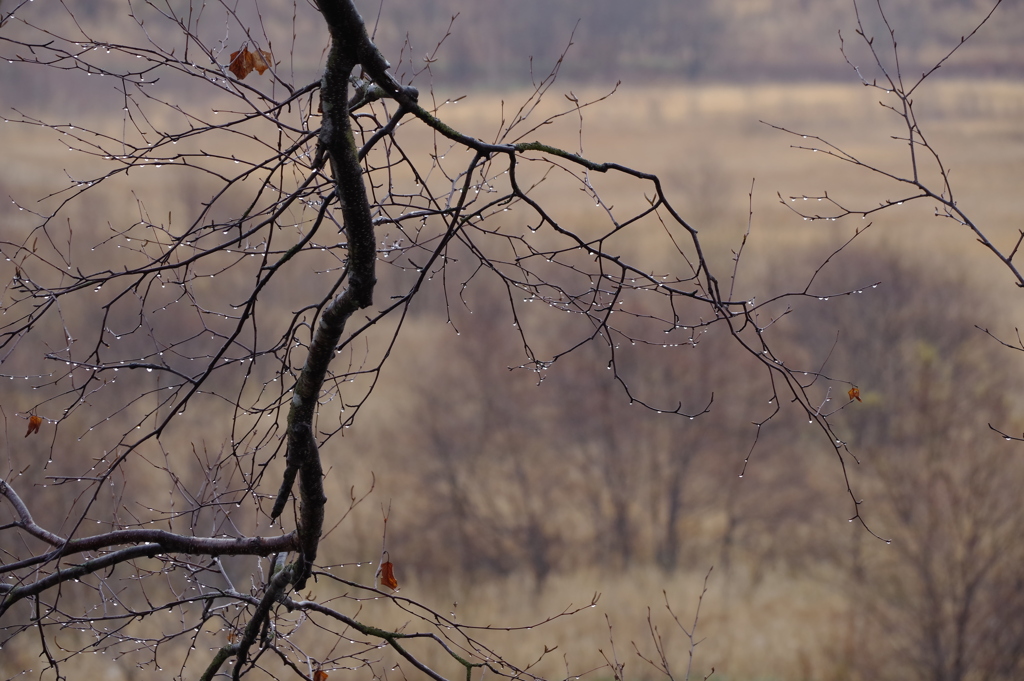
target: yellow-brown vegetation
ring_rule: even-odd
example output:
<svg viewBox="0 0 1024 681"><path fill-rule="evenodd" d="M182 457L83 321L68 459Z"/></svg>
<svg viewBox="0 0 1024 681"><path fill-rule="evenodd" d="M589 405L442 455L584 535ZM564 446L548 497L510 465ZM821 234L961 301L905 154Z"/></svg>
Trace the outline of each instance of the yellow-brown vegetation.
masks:
<svg viewBox="0 0 1024 681"><path fill-rule="evenodd" d="M688 626L707 570L714 566L702 606L694 678L779 679L921 678L928 660L909 658L915 621L936 605L914 591L930 574L948 595L958 588L935 575L952 566L991 561L1011 580L1024 529L1024 514L1010 505L972 503L1012 495L1024 476L1019 451L986 428L990 421L1017 433L1024 414L1012 398L1024 377L1020 358L973 326L1009 337L1023 310L1016 287L965 230L920 203L884 213L824 275L815 290L865 293L802 305L800 321L780 331L810 371L829 359L824 374L859 385L862 399L839 417L842 432L863 464L851 474L869 524L890 546L850 523L842 473L829 447L798 418L780 420L761 434L743 478L738 477L757 434L750 421L765 416L763 379L739 358L719 357L712 333L695 348L648 348L631 368L632 386L658 398L683 396L697 412L715 391L711 413L693 419L642 412L608 379L600 356L585 352L556 363L544 376L509 369L523 360L500 296L483 285L462 304L453 302L449 326L439 290L425 291L371 400L350 430L324 447L330 529L355 495L377 487L321 545L320 561L356 580L371 584L380 549L381 508L391 506L387 543L402 593L464 622L515 628L484 638L520 665L557 646L534 671L551 679L601 666L613 645L630 678L658 678L631 650L653 655L648 618L665 634L673 664L683 669L689 645L669 619L664 598ZM536 136L599 161L615 161L660 175L719 263L728 263L750 223L736 296L797 286L862 223L802 221L778 197L830 195L851 202L898 200L903 190L818 153L790 148L801 141L760 121L826 139L881 167L906 169L906 152L891 114L856 84L792 83L624 88L577 119L568 115ZM1024 84L1004 81L951 81L932 84L919 94L923 126L948 167L961 202L994 240L1012 243L1022 223ZM0 131L5 161L0 170L4 193L18 198L49 193L85 171L49 131L6 124ZM170 169L146 168L132 184L157 222L189 221L202 188L178 182ZM160 442L167 455L207 460L223 447L224 424L214 427L192 413ZM497 95L473 94L440 110L440 117L468 134L492 138L503 107ZM110 223L140 220L135 197L104 194L78 206L76 229L103 234ZM556 172L536 192L570 223L585 225L596 206ZM665 237L647 225L620 248L657 270ZM146 489L133 495L166 509L176 494L151 460ZM378 626L401 626L405 615L371 599L361 612ZM961 508L963 515L921 521L912 507L924 499ZM600 186L607 206L643 201L627 183ZM32 401L4 381L0 399L8 419ZM4 232L24 230L34 221L8 203L0 212ZM0 668L9 677L39 662L5 649ZM15 471L34 455L7 438L4 456ZM227 631L200 632L194 644L202 652L224 645ZM324 630L306 652L314 658L345 640ZM325 581L309 586L322 599L345 603L343 588ZM597 606L542 626L522 628L588 602L600 592ZM404 142L409 153L429 152L434 140L426 134ZM59 524L67 509L55 507L36 519ZM303 297L276 301L286 316ZM535 328L540 343L560 333L553 328ZM436 650L423 648L425 662L444 665ZM949 533L949 540L927 546L929 532ZM849 385L837 380L833 403L845 398ZM985 594L986 608L1016 596ZM327 406L321 418L337 419L340 406ZM525 95L504 94L505 106ZM601 93L580 88L581 100Z"/></svg>

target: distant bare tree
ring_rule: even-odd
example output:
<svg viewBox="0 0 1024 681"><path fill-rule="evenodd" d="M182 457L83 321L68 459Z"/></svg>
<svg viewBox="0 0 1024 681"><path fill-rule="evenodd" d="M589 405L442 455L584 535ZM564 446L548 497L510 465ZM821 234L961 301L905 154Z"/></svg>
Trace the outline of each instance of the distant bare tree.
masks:
<svg viewBox="0 0 1024 681"><path fill-rule="evenodd" d="M843 305L830 306L813 320L801 316L800 341L813 347L841 327L848 344L837 370L862 367L858 377L865 387L863 408L846 418L857 433L854 445L865 461L857 484L892 544L854 539L852 550L834 557L855 608L850 618L853 645L847 664L865 678L933 681L981 678L1002 681L1019 677L1024 661L1024 628L1018 625L1024 579L1024 513L1015 491L1024 485L1024 460L1014 455L1014 446L984 429L986 419L1006 420L1015 412L1012 396L1021 391L1020 373L1010 370L1002 353L983 350L990 341L971 325L981 315L998 316L998 309L978 291L959 291L956 297L936 293L965 286L922 264L909 265L893 254L874 249L848 253L842 266L830 273L841 280L851 271L868 272L885 280L869 306L872 314L844 314Z"/></svg>

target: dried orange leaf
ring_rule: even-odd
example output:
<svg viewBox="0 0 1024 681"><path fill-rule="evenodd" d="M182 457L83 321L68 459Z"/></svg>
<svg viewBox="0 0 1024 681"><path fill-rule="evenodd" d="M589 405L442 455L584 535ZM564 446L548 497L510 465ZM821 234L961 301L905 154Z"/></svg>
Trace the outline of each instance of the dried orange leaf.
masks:
<svg viewBox="0 0 1024 681"><path fill-rule="evenodd" d="M381 584L393 590L398 590L398 582L394 575L394 565L389 561L383 563L380 565L379 574Z"/></svg>
<svg viewBox="0 0 1024 681"><path fill-rule="evenodd" d="M257 50L257 52L253 54L253 67L260 76L272 65L273 57L269 51L263 50Z"/></svg>
<svg viewBox="0 0 1024 681"><path fill-rule="evenodd" d="M328 678L328 674L322 670L315 670L313 677L313 681L324 681Z"/></svg>
<svg viewBox="0 0 1024 681"><path fill-rule="evenodd" d="M862 402L860 395L860 390L856 387L852 387L848 392L849 397L851 401L855 400L859 402Z"/></svg>
<svg viewBox="0 0 1024 681"><path fill-rule="evenodd" d="M230 63L228 68L239 80L243 80L246 76L254 70L261 75L272 65L273 57L269 51L259 49L255 52L251 52L246 45L242 50L231 53L230 58Z"/></svg>
<svg viewBox="0 0 1024 681"><path fill-rule="evenodd" d="M29 417L28 429L25 436L26 437L34 433L38 433L43 420L42 418L36 415L33 415Z"/></svg>

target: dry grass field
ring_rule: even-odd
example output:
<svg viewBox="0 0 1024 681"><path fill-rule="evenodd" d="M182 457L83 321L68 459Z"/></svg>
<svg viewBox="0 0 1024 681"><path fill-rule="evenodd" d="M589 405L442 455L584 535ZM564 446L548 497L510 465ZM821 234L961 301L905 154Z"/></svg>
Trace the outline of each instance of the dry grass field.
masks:
<svg viewBox="0 0 1024 681"><path fill-rule="evenodd" d="M718 548L697 538L719 534L721 516L709 511L706 526L692 525L693 542L703 547L682 570L667 575L649 562L619 569L612 562L556 573L536 592L526 574L477 581L458 574L447 580L420 581L414 572L407 575L409 595L441 603L457 602L461 618L484 623L532 623L601 592L599 606L565 621L501 637L501 650L515 650L516 659L529 659L556 643L560 648L543 672L557 678L569 669L599 667L612 652L605 614L609 615L617 658L627 664L627 678L658 678L659 674L635 656L632 643L646 655L654 654L647 622L648 607L671 649L676 671L684 668L688 643L673 626L664 607L663 591L683 623L689 625L706 570L715 564L703 604L694 678L702 678L714 666L716 679L830 680L864 678L855 660L873 656L863 638L864 612L846 587L859 542L873 543L858 527L848 524L838 465L812 440L795 464L812 468L815 481L829 492L798 511L813 519L810 538L793 537L794 528L769 525L759 540L776 544L791 558L766 567L756 563L752 550L724 570ZM909 168L905 144L890 138L901 133L894 115L882 108L875 93L855 84L813 83L809 84L712 85L623 90L583 114L582 152L595 161L613 160L660 175L666 181L683 212L708 239L721 263L729 260L748 224L748 196L753 182L752 233L744 256L746 284L754 288L768 280L781 287L808 276L808 262L818 262L859 228L859 217L842 222L805 222L781 205L777 196L822 195L869 205L901 198L906 190L822 154L790 148L807 142L772 129L762 121L826 139L867 162L901 173ZM1024 83L958 81L934 83L917 97L921 125L949 168L961 202L1002 246L1013 243L1021 226L1024 193ZM938 285L922 294L940 310L965 288L977 291L1001 313L977 324L1011 333L1022 310L1017 287L966 229L933 215L930 204L920 203L881 215L859 243L864 253L888 253L879 278L886 280L885 266L916 265L938 274ZM442 110L450 123L486 139L492 136L503 104L497 98L471 96ZM758 500L791 495L803 477L780 471L738 492ZM578 119L566 115L563 126L541 129L536 136L579 151L581 137ZM1010 372L1020 371L1021 360L976 337L976 346ZM392 489L378 469L379 494L395 503L412 493L407 487ZM711 475L700 482L724 497L731 481ZM610 205L637 199L608 185L604 197ZM376 429L367 426L352 448L372 447ZM418 359L391 375L398 393ZM555 184L540 189L550 199L577 189ZM737 447L720 453L738 468L745 451ZM877 312L915 319L897 303ZM869 467L881 451L857 451ZM850 314L873 315L871 300ZM505 110L519 100L511 93L503 97ZM600 91L574 92L581 99L600 96ZM821 561L815 554L834 552L836 560ZM989 438L983 424L975 437ZM564 105L554 98L549 113Z"/></svg>
<svg viewBox="0 0 1024 681"><path fill-rule="evenodd" d="M474 330L493 340L485 321L468 324L459 337L446 328L440 311L425 307L411 322L374 396L349 435L330 454L329 495L345 499L351 485L365 491L373 474L377 487L369 498L323 543L322 560L341 563L374 560L379 549L381 505L392 506L388 544L403 588L400 593L467 622L515 629L493 631L494 648L521 665L543 656L535 672L548 678L571 677L618 659L630 680L664 677L636 655L655 656L650 621L663 637L678 681L686 667L689 644L666 611L665 600L689 628L706 573L713 567L701 607L692 677L728 681L833 681L861 679L890 660L871 643L897 634L881 629L852 585L857 568L887 548L851 522L840 470L827 444L783 429L766 439L764 458L742 482L736 474L751 443L750 417L723 421L703 445L707 457L694 466L688 489L697 500L681 526L683 555L675 569L665 571L655 560L659 539L648 507L657 473L631 481L631 510L637 547L631 559L602 558L601 528L587 525L586 498L602 499L602 489L569 490L560 450L530 452L529 462L552 464L532 473L534 482L508 497L501 460L483 462L470 489L517 514L516 499L543 487L543 505L561 498L573 508L548 508L555 567L540 581L521 558L511 558L507 574L460 569L447 528L430 535L410 528L442 493L425 459L427 420L459 439L464 422L437 394L453 390L442 370L473 371L482 365L497 401L540 400L558 388L546 385L505 369L512 360L498 339L492 356L473 349ZM706 237L713 261L724 271L750 225L737 287L741 294L797 286L865 221L806 222L779 202L782 197L828 195L841 202L868 205L904 198L906 189L825 155L791 146L822 143L778 131L768 124L823 138L867 162L902 174L909 168L896 117L879 105L877 93L850 82L626 87L578 116L573 112L528 135L601 161L614 161L661 176L680 211ZM949 333L966 334L979 355L1006 374L1023 377L1021 357L985 338L972 323L1010 337L1024 312L1019 289L965 228L933 215L933 205L919 201L879 215L831 282L850 288L898 276L901 266L933 276L921 297L877 305L871 291L821 324L875 327L926 324L914 311L927 309ZM932 82L916 96L920 125L949 169L961 206L1004 248L1024 229L1024 82L966 80ZM88 167L48 131L8 123L0 126L0 194L30 208L29 199L62 187ZM466 133L493 140L504 111L515 110L528 92L470 94L440 109L441 118ZM860 432L856 413L843 420L866 472L857 474L884 537L899 532L882 509L887 498L878 460L892 452ZM156 214L189 215L197 189L146 168L134 180ZM105 195L82 203L73 218L102 232L109 223L139 219L133 197ZM905 406L862 378L871 371L856 352L839 348L835 362L865 392L864 410L897 410ZM537 197L564 207L575 224L591 219L576 187L555 177L537 188ZM625 207L644 200L632 186L595 177L606 203ZM622 408L614 393L608 413L558 412L557 419L586 431ZM104 670L104 679L160 677L82 656L76 665ZM8 199L0 209L0 229L11 235L34 221ZM660 247L654 234L623 243L623 250L656 264ZM362 604L362 616L382 626L402 626L402 615L370 601ZM516 422L496 411L514 457L516 439L540 427L527 419ZM18 651L3 651L0 672L10 678L39 661ZM569 86L557 84L536 118L566 110ZM429 152L433 140L409 125L402 132L409 152ZM993 439L983 416L972 415L966 442ZM27 399L3 382L0 399L9 417ZM531 626L563 611L588 604L598 592L597 606L541 626ZM197 637L199 652L224 644L222 631ZM1003 416L1019 432L1024 412L1014 405ZM605 94L589 87L572 90L582 102ZM721 398L745 392L743 372ZM372 582L372 568L352 566L351 575ZM664 429L668 442L685 436L674 423ZM314 645L328 650L339 643L325 633ZM583 678L612 678L606 667ZM961 300L985 302L964 312ZM324 601L330 585L312 587ZM450 674L433 652L424 656ZM500 454L501 441L484 440ZM557 538L587 536L576 544ZM730 521L744 526L728 534Z"/></svg>

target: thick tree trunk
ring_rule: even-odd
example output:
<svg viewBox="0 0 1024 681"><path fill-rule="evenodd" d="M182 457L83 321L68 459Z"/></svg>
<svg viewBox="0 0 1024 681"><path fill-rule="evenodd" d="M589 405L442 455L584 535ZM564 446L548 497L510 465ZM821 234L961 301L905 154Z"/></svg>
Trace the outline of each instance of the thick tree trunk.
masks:
<svg viewBox="0 0 1024 681"><path fill-rule="evenodd" d="M351 75L356 65L362 65L364 70L387 95L414 102L415 92L402 89L386 70L388 65L368 36L363 22L351 0L319 0L318 5L331 34L331 44L321 85L322 126L319 135L320 152L329 160L335 187L333 197L340 205L348 243L347 286L324 308L309 347L309 354L295 385L288 420L288 446L286 471L272 514L275 519L282 513L297 474L299 506L297 529L301 548L295 584L296 589L303 588L312 568L323 527L326 498L322 484L323 472L313 426L318 397L347 321L356 311L372 304L375 284L376 244L370 208L363 180L359 156L351 125L349 105Z"/></svg>

